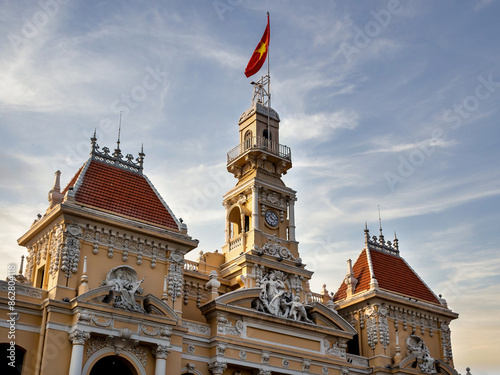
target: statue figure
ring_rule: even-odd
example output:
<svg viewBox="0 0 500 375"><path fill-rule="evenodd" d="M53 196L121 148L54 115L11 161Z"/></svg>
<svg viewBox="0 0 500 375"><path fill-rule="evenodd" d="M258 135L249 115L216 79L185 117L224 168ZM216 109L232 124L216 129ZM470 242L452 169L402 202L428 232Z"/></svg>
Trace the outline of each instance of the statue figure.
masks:
<svg viewBox="0 0 500 375"><path fill-rule="evenodd" d="M417 362L419 367L421 371L427 374L436 374L434 367L435 360L430 356L430 352L425 343L423 339L416 335L412 335L408 337L407 342L408 353L416 356Z"/></svg>
<svg viewBox="0 0 500 375"><path fill-rule="evenodd" d="M284 282L278 278L276 272L273 271L261 280L260 285L262 289L259 298L254 301L254 305L253 307L260 311L268 313L280 317L291 319L298 321L303 321L313 323L308 317L304 304L300 302L299 296L294 297L292 293L286 290Z"/></svg>
<svg viewBox="0 0 500 375"><path fill-rule="evenodd" d="M304 321L310 323L314 323L307 317L307 313L303 304L303 303L300 302L300 298L296 295L293 301L289 303L290 307L290 309L288 317L297 321Z"/></svg>
<svg viewBox="0 0 500 375"><path fill-rule="evenodd" d="M106 279L102 284L112 286L108 296L104 302L108 302L113 299L113 306L131 311L140 312L145 313L144 309L135 301L135 293L141 294L143 289L140 286L146 277L144 277L140 280L137 279L137 273L132 267L126 266L120 266L112 269L108 274Z"/></svg>
<svg viewBox="0 0 500 375"><path fill-rule="evenodd" d="M277 279L275 273L271 272L268 279L267 277L263 278L261 282L262 290L260 298L266 308L267 308L268 312L274 315L279 315L281 308L281 299L285 292L285 285L281 280Z"/></svg>

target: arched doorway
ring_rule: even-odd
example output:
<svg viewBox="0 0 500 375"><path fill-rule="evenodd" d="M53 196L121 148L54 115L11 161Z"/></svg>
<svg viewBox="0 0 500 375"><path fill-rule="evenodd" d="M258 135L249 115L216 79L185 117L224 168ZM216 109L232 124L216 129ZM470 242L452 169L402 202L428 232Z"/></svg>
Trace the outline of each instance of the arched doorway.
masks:
<svg viewBox="0 0 500 375"><path fill-rule="evenodd" d="M13 346L9 343L0 343L0 351L2 356L2 360L0 360L0 374L5 375L18 375L22 374L24 357L26 351L22 348L18 346Z"/></svg>
<svg viewBox="0 0 500 375"><path fill-rule="evenodd" d="M136 371L132 365L125 358L115 355L107 356L97 361L90 372L90 375L108 375L112 374L129 375L138 375Z"/></svg>

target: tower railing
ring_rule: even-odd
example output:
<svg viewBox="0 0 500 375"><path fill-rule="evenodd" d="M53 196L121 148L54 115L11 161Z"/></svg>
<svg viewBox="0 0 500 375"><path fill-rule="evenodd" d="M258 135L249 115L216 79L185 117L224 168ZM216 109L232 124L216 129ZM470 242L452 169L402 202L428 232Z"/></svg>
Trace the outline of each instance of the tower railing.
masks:
<svg viewBox="0 0 500 375"><path fill-rule="evenodd" d="M291 161L291 150L288 146L280 144L270 141L264 137L253 136L246 139L240 144L231 150L227 154L227 160L228 164L230 163L241 155L248 151L255 150L261 150L266 151L270 153Z"/></svg>

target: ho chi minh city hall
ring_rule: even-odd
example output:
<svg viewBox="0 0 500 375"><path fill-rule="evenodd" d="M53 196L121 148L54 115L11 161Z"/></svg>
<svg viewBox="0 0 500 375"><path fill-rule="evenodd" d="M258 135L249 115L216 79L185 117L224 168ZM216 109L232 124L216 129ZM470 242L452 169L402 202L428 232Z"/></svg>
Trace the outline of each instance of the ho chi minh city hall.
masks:
<svg viewBox="0 0 500 375"><path fill-rule="evenodd" d="M135 160L131 155L123 156L118 144L115 150L99 146L95 135L89 145L89 157L64 188L60 186L60 172L56 172L55 182L49 193L47 209L17 241L27 250L24 266L7 280L0 282L0 337L2 374L43 375L61 374L78 375L118 374L123 375L279 375L458 374L454 368L449 323L458 317L440 296L436 296L400 254L398 239L386 240L383 235L371 236L367 228L360 236L361 252L352 254L357 260L347 262L347 274L335 293L310 291L309 281L313 274L301 260L298 240L295 235L295 211L296 192L281 180L292 167L291 149L280 143L279 114L267 105L264 85L255 83L252 104L238 119L238 145L227 154L227 171L235 177L235 185L223 196L225 240L220 251L204 252L197 249L198 241L189 236L187 225L177 218L146 175L143 151ZM200 253L196 262L184 259L189 252ZM15 342L7 338L15 326ZM15 308L9 303L15 289ZM9 352L15 363L4 360Z"/></svg>

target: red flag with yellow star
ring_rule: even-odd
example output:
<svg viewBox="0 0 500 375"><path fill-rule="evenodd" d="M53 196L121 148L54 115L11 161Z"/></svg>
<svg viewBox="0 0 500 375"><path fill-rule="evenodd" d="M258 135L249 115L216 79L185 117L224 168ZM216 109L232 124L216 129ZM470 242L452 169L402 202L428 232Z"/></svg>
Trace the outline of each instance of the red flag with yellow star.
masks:
<svg viewBox="0 0 500 375"><path fill-rule="evenodd" d="M266 59L269 45L270 37L270 33L269 16L268 14L268 19L267 26L261 39L261 40L252 55L245 70L246 77L249 77L255 74L260 70Z"/></svg>

